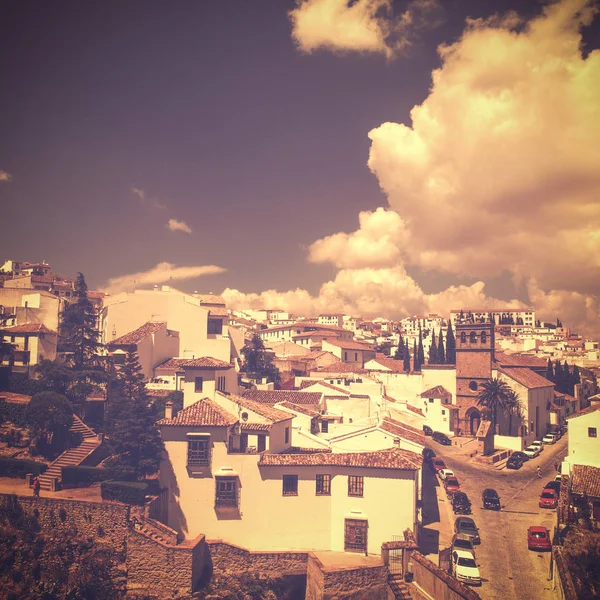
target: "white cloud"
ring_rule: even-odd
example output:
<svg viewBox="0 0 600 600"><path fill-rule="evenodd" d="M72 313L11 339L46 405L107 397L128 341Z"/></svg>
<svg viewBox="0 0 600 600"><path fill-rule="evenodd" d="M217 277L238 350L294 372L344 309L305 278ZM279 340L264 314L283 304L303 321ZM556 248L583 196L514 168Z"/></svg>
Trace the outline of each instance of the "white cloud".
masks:
<svg viewBox="0 0 600 600"><path fill-rule="evenodd" d="M143 205L158 209L166 209L167 207L156 197L150 195L146 193L143 189L132 187L131 190L140 200Z"/></svg>
<svg viewBox="0 0 600 600"><path fill-rule="evenodd" d="M166 226L170 231L181 231L189 234L193 233L191 229L184 221L180 221L171 217L168 222Z"/></svg>
<svg viewBox="0 0 600 600"><path fill-rule="evenodd" d="M9 173L5 171L0 169L0 182L10 182L12 179L12 175Z"/></svg>
<svg viewBox="0 0 600 600"><path fill-rule="evenodd" d="M584 0L568 0L548 6L541 16L515 30L518 20L514 15L483 21L472 21L456 44L439 48L443 65L433 73L433 86L427 99L411 111L412 124L386 123L368 133L372 141L369 163L389 201L407 225L412 242L409 260L419 267L484 278L509 268L520 277L534 277L544 289L568 285L569 289L594 288L600 277L600 114L596 108L600 93L600 50L582 57L580 27L590 22L592 11Z"/></svg>
<svg viewBox="0 0 600 600"><path fill-rule="evenodd" d="M125 291L129 291L176 280L184 280L191 279L202 276L220 274L226 272L224 268L212 265L206 266L179 266L166 262L161 262L151 269L141 272L124 275L109 279L103 289L106 293L116 294Z"/></svg>
<svg viewBox="0 0 600 600"><path fill-rule="evenodd" d="M390 58L398 51L410 45L415 35L420 29L437 26L440 22L440 6L437 0L414 0L406 4L405 11L398 16L394 16L394 2L390 0L356 0L352 3L348 0L297 0L297 5L289 14L293 27L292 35L301 51L308 52L319 49L343 52L362 52L381 53Z"/></svg>

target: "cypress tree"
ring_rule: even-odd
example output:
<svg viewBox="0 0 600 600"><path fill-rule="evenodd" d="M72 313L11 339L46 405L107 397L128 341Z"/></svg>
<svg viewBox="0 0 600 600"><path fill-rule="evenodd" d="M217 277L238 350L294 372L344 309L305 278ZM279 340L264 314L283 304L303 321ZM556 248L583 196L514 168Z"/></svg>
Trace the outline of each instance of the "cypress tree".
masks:
<svg viewBox="0 0 600 600"><path fill-rule="evenodd" d="M419 367L421 367L425 362L425 358L423 344L423 338L421 328L419 331L419 338L418 353Z"/></svg>
<svg viewBox="0 0 600 600"><path fill-rule="evenodd" d="M438 353L436 341L436 337L435 332L432 332L432 339L431 344L429 350L428 364L432 365L438 363Z"/></svg>
<svg viewBox="0 0 600 600"><path fill-rule="evenodd" d="M579 369L577 365L574 365L573 374L573 380L575 384L577 384L581 383L581 381Z"/></svg>
<svg viewBox="0 0 600 600"><path fill-rule="evenodd" d="M445 358L444 343L442 330L440 327L438 346L437 345L438 353L438 364L445 364L446 360Z"/></svg>
<svg viewBox="0 0 600 600"><path fill-rule="evenodd" d="M420 367L418 354L417 349L417 344L416 340L414 340L413 349L413 369L415 372L420 371Z"/></svg>
<svg viewBox="0 0 600 600"><path fill-rule="evenodd" d="M408 349L409 348L406 348L403 360L403 370L407 373L411 372L410 371L410 353Z"/></svg>
<svg viewBox="0 0 600 600"><path fill-rule="evenodd" d="M404 360L406 350L404 342L401 332L399 335L398 347L394 356L395 361L396 360Z"/></svg>
<svg viewBox="0 0 600 600"><path fill-rule="evenodd" d="M452 322L449 322L448 327L446 339L446 364L456 364L456 343L452 326Z"/></svg>
<svg viewBox="0 0 600 600"><path fill-rule="evenodd" d="M552 362L549 357L548 359L546 377L549 381L555 382L555 376L552 364Z"/></svg>
<svg viewBox="0 0 600 600"><path fill-rule="evenodd" d="M574 395L574 387L575 383L573 375L570 370L567 362L565 360L563 368L563 374L565 382L564 385L565 393L570 395Z"/></svg>
<svg viewBox="0 0 600 600"><path fill-rule="evenodd" d="M565 381L563 369L561 364L559 360L556 360L555 365L555 387L557 391L561 393L565 393L564 389Z"/></svg>

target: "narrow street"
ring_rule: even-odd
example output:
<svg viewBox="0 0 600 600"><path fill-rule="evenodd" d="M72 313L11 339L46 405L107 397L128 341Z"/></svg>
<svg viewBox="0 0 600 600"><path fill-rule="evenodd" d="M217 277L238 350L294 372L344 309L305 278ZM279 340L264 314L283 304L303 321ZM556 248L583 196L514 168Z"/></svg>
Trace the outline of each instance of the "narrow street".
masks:
<svg viewBox="0 0 600 600"><path fill-rule="evenodd" d="M444 447L432 441L428 444L455 474L472 503L472 517L480 530L481 544L476 547L476 557L484 584L476 590L484 600L550 600L554 598L548 578L550 563L550 553L529 551L527 545L527 528L532 525L542 525L552 532L556 522L556 511L538 508L539 495L545 484L554 478L556 473L554 465L561 462L567 451L567 437L563 436L556 444L545 447L540 456L527 462L518 471L503 469L480 462L476 457L470 458L467 454L476 450L476 441L461 448L457 446ZM424 508L422 540L425 552L434 554L451 545L455 516L443 488L431 470L425 469L423 488ZM482 508L481 494L485 488L495 488L501 499L502 511L490 511ZM537 478L536 468L539 464L542 470L542 479ZM438 556L430 556L436 563Z"/></svg>

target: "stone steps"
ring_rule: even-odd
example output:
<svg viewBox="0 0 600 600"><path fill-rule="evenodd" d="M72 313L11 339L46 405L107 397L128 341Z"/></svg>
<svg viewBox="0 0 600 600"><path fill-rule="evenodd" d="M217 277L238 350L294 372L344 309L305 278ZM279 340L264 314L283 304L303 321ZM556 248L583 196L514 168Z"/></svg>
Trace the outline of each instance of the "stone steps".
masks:
<svg viewBox="0 0 600 600"><path fill-rule="evenodd" d="M413 600L408 585L400 575L390 575L388 581L389 587L393 593L396 600Z"/></svg>
<svg viewBox="0 0 600 600"><path fill-rule="evenodd" d="M41 489L48 491L52 489L52 479L56 477L60 479L62 466L78 466L94 450L98 447L97 441L84 441L79 446L67 450L56 459L44 473L38 477Z"/></svg>

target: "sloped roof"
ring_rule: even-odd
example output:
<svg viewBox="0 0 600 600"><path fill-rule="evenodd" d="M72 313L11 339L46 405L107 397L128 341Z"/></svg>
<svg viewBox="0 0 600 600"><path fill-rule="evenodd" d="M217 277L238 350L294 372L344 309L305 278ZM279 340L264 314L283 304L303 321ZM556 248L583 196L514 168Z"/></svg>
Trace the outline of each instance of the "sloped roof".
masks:
<svg viewBox="0 0 600 600"><path fill-rule="evenodd" d="M590 414L600 409L600 402L597 402L592 404L588 407L574 414L567 417L567 420L573 419L582 416Z"/></svg>
<svg viewBox="0 0 600 600"><path fill-rule="evenodd" d="M546 368L547 364L547 361L536 356L524 354L510 354L500 351L495 351L495 362L504 367L513 367L520 368L518 367L539 368Z"/></svg>
<svg viewBox="0 0 600 600"><path fill-rule="evenodd" d="M397 469L415 471L420 469L422 464L422 456L416 453L401 449L394 448L390 450L383 450L371 452L333 453L322 452L307 454L262 454L258 466L332 466L365 468L388 469L393 470Z"/></svg>
<svg viewBox="0 0 600 600"><path fill-rule="evenodd" d="M319 373L336 374L349 373L364 374L368 373L368 371L348 363L343 362L339 360L331 364L318 371Z"/></svg>
<svg viewBox="0 0 600 600"><path fill-rule="evenodd" d="M203 307L208 309L209 311L209 316L222 317L228 317L229 315L228 309L226 307L214 306L208 306L202 305Z"/></svg>
<svg viewBox="0 0 600 600"><path fill-rule="evenodd" d="M451 398L452 394L442 386L439 385L432 388L421 393L420 397L425 398L438 398L442 399L447 398Z"/></svg>
<svg viewBox="0 0 600 600"><path fill-rule="evenodd" d="M172 419L161 419L156 423L160 426L196 426L215 427L230 426L238 422L237 418L208 398L204 398L178 412L176 416Z"/></svg>
<svg viewBox="0 0 600 600"><path fill-rule="evenodd" d="M407 409L411 411L420 416L425 416L422 410L419 408L407 403L406 406Z"/></svg>
<svg viewBox="0 0 600 600"><path fill-rule="evenodd" d="M233 367L230 363L217 359L210 357L199 357L201 358L189 359L184 359L181 365L184 369L188 368L193 369L229 369ZM174 359L177 360L183 360L181 359Z"/></svg>
<svg viewBox="0 0 600 600"><path fill-rule="evenodd" d="M306 380L301 383L301 389L305 389L312 386L317 385L321 385L327 388L342 394L346 395L350 395L350 392L341 388L340 388L322 380L314 380L308 381Z"/></svg>
<svg viewBox="0 0 600 600"><path fill-rule="evenodd" d="M213 294L194 294L194 297L198 299L202 305L220 305L225 306L225 302L222 296Z"/></svg>
<svg viewBox="0 0 600 600"><path fill-rule="evenodd" d="M309 338L314 336L324 338L335 338L339 337L339 334L333 331L329 331L325 330L326 331L305 331L299 334L292 335L292 339L305 338Z"/></svg>
<svg viewBox="0 0 600 600"><path fill-rule="evenodd" d="M135 345L141 342L147 337L163 328L166 328L166 322L147 322L139 328L108 342L107 346L114 346Z"/></svg>
<svg viewBox="0 0 600 600"><path fill-rule="evenodd" d="M415 428L388 417L385 417L378 426L381 429L391 434L423 446L427 443L426 438L422 432Z"/></svg>
<svg viewBox="0 0 600 600"><path fill-rule="evenodd" d="M370 351L374 351L373 347L351 340L328 340L327 343L345 350Z"/></svg>
<svg viewBox="0 0 600 600"><path fill-rule="evenodd" d="M384 367L394 372L402 373L405 372L403 361L387 357L381 357L377 356L369 362L375 362ZM371 368L370 370L375 370Z"/></svg>
<svg viewBox="0 0 600 600"><path fill-rule="evenodd" d="M277 423L294 418L293 416L286 412L271 407L267 405L256 402L245 397L239 396L234 394L226 395L221 392L216 392L221 395L222 395L235 403L252 411L273 423Z"/></svg>
<svg viewBox="0 0 600 600"><path fill-rule="evenodd" d="M571 492L580 495L585 495L596 498L600 498L600 468L592 466L576 465L573 465L572 484Z"/></svg>
<svg viewBox="0 0 600 600"><path fill-rule="evenodd" d="M528 368L506 368L502 367L497 370L504 374L518 383L529 389L534 389L546 387L554 387L554 383L546 379Z"/></svg>
<svg viewBox="0 0 600 600"><path fill-rule="evenodd" d="M261 404L276 404L280 402L285 401L300 405L316 405L320 404L322 395L320 392L309 392L290 390L247 390L243 393L243 397Z"/></svg>
<svg viewBox="0 0 600 600"><path fill-rule="evenodd" d="M275 407L276 408L280 406L284 407L299 413L308 416L312 418L319 417L320 413L307 407L308 406L295 404L287 401L283 401L278 403Z"/></svg>
<svg viewBox="0 0 600 600"><path fill-rule="evenodd" d="M36 323L23 323L23 324L2 328L0 331L7 335L24 334L43 334L45 333L57 335L57 332L50 329L44 324Z"/></svg>

